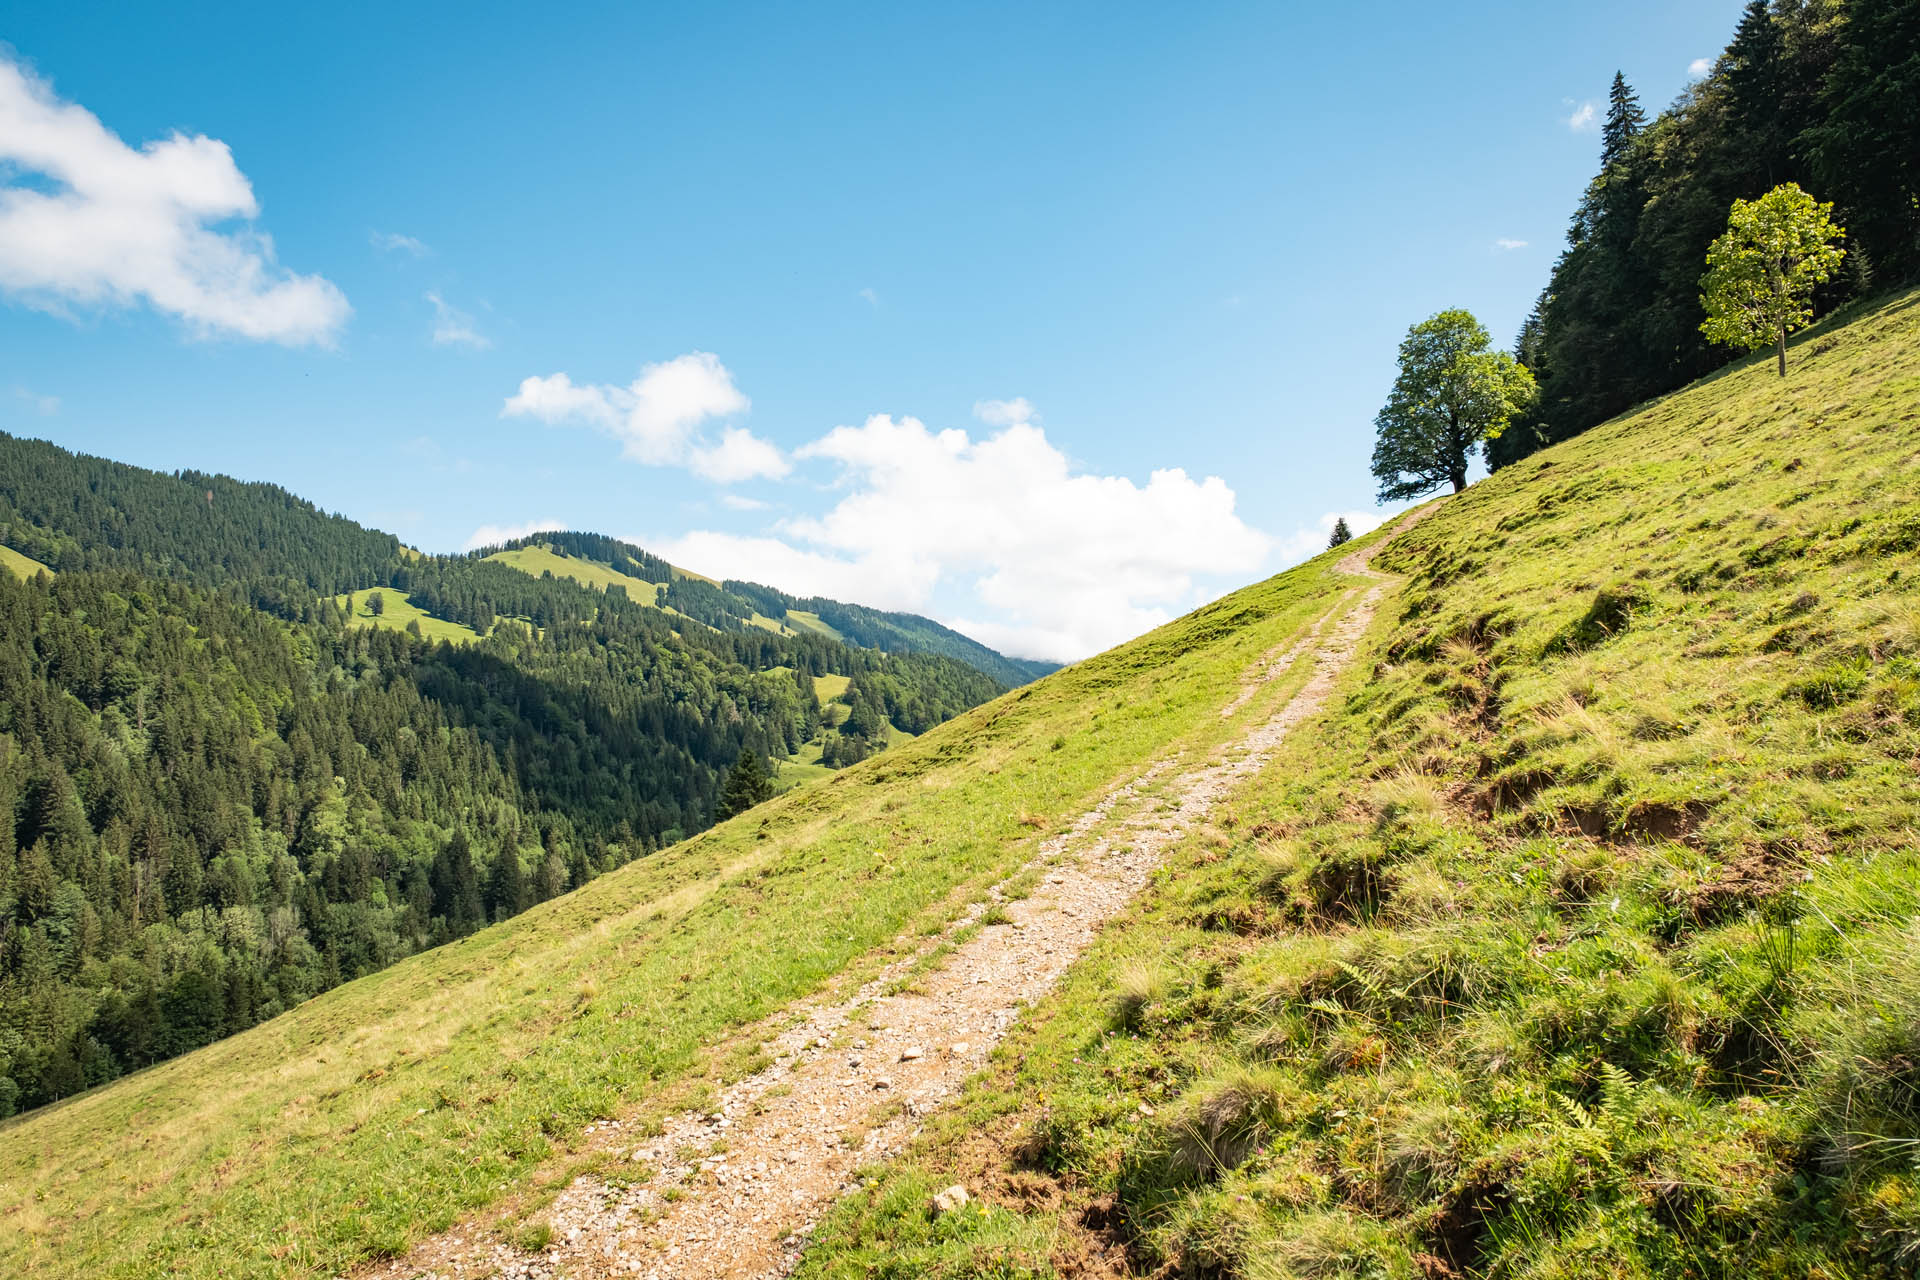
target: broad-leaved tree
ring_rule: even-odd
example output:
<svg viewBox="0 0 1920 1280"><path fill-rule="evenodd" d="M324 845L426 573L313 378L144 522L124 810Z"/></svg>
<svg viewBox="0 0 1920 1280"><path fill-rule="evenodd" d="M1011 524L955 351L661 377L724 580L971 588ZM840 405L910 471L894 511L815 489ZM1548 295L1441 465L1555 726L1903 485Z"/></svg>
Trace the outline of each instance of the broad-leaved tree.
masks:
<svg viewBox="0 0 1920 1280"><path fill-rule="evenodd" d="M1753 350L1775 345L1779 376L1787 376L1787 336L1812 322L1812 287L1831 278L1843 259L1843 229L1831 221L1832 204L1821 204L1795 184L1786 182L1753 201L1735 199L1726 232L1710 246L1701 300L1707 316L1700 329L1712 341Z"/></svg>
<svg viewBox="0 0 1920 1280"><path fill-rule="evenodd" d="M1423 495L1449 483L1455 493L1464 488L1469 464L1480 443L1498 437L1512 417L1530 403L1534 390L1534 376L1505 352L1491 349L1488 332L1468 311L1452 308L1412 327L1400 347L1398 376L1388 400L1376 418L1377 438L1371 466L1382 500L1400 500Z"/></svg>

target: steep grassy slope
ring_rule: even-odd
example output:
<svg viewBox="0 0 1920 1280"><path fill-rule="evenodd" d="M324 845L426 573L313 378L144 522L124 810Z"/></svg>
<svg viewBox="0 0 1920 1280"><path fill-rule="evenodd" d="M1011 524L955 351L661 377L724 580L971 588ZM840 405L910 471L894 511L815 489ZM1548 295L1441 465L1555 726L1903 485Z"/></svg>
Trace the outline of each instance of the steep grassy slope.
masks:
<svg viewBox="0 0 1920 1280"><path fill-rule="evenodd" d="M340 595L334 599L351 625L378 626L405 631L410 623L418 624L419 635L428 640L443 640L453 643L468 643L480 638L471 628L435 617L414 605L404 593L387 588L372 588ZM378 616L372 612L368 597L378 594L383 606Z"/></svg>
<svg viewBox="0 0 1920 1280"><path fill-rule="evenodd" d="M536 577L546 573L574 580L582 585L604 591L610 586L620 586L635 600L648 604L656 603L662 584L648 581L620 571L607 564L574 555L559 554L547 544L530 544L490 554L487 559L505 564Z"/></svg>
<svg viewBox="0 0 1920 1280"><path fill-rule="evenodd" d="M921 1150L843 1205L803 1272L812 1277L1111 1275L1114 1267L1181 1276L1911 1276L1920 1261L1920 841L1920 293L1800 341L1789 381L1756 360L1502 472L1449 502L1375 561L1410 577L1345 680L1345 699L1300 733L1212 830L1196 832L1164 878L1026 1026ZM934 1222L926 1196L961 1180L981 1199Z"/></svg>
<svg viewBox="0 0 1920 1280"><path fill-rule="evenodd" d="M23 580L28 579L41 572L52 572L44 564L9 547L0 544L0 566Z"/></svg>
<svg viewBox="0 0 1920 1280"><path fill-rule="evenodd" d="M1029 857L1044 832L1082 811L1113 781L1164 750L1203 750L1269 712L1277 693L1262 693L1229 719L1219 714L1258 657L1339 600L1349 582L1319 562L1238 593L1136 642L994 701L876 757L485 931L338 989L253 1030L0 1127L0 1252L16 1274L88 1276L326 1274L512 1195L568 1164L567 1146L594 1117L657 1114L694 1097L705 1079L750 1065L753 1045L730 1043L733 1031L845 970L878 962L887 942L941 922Z"/></svg>

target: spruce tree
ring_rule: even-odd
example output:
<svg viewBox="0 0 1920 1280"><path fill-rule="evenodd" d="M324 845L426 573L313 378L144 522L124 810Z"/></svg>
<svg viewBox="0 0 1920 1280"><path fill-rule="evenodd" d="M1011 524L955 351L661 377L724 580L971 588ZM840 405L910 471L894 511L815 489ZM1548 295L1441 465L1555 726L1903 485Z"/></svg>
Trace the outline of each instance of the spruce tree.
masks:
<svg viewBox="0 0 1920 1280"><path fill-rule="evenodd" d="M1787 177L1789 137L1781 114L1789 92L1784 36L1766 0L1750 0L1724 59L1725 75L1731 99L1731 118L1736 146L1746 162L1749 180L1770 185Z"/></svg>
<svg viewBox="0 0 1920 1280"><path fill-rule="evenodd" d="M770 798L773 794L773 783L767 773L758 753L749 747L743 750L728 774L716 806L715 817L716 823L728 819Z"/></svg>
<svg viewBox="0 0 1920 1280"><path fill-rule="evenodd" d="M1351 540L1352 534L1344 517L1338 517L1333 525L1328 544L1328 549L1336 548Z"/></svg>
<svg viewBox="0 0 1920 1280"><path fill-rule="evenodd" d="M1603 170L1611 169L1625 159L1633 139L1645 124L1645 115L1639 104L1638 99L1620 71L1616 71L1609 92L1609 109L1604 129L1601 161Z"/></svg>
<svg viewBox="0 0 1920 1280"><path fill-rule="evenodd" d="M510 844L498 850L488 878L486 904L496 922L517 914L527 906L525 880L517 849Z"/></svg>

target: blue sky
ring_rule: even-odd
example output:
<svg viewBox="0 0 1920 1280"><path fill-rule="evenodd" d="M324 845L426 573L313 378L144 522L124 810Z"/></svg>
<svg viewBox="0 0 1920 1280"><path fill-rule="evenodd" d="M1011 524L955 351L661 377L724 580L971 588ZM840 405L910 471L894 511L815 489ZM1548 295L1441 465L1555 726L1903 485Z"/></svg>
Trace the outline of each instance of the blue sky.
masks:
<svg viewBox="0 0 1920 1280"><path fill-rule="evenodd" d="M1617 66L1658 110L1726 43L1741 4L1629 2L1609 6L1216 4L423 6L26 5L9 13L0 95L0 428L157 468L196 467L273 481L432 551L546 521L631 537L695 569L933 614L1014 653L1077 658L1320 545L1334 514L1372 512L1371 429L1404 328L1443 306L1470 307L1506 342L1541 286L1599 147L1589 115Z"/></svg>

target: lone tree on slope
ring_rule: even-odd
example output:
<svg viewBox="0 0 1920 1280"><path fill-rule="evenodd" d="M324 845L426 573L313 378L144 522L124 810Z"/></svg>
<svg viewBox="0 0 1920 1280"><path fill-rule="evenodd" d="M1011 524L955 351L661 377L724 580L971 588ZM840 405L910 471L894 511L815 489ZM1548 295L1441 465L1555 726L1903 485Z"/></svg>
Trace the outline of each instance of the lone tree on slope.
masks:
<svg viewBox="0 0 1920 1280"><path fill-rule="evenodd" d="M1412 327L1399 349L1400 371L1388 400L1376 418L1377 438L1371 466L1383 501L1422 496L1449 482L1456 493L1464 488L1469 461L1482 442L1498 437L1514 414L1532 400L1534 376L1507 352L1491 350L1487 331L1468 311L1452 308Z"/></svg>
<svg viewBox="0 0 1920 1280"><path fill-rule="evenodd" d="M1327 549L1336 548L1351 540L1352 536L1351 532L1344 517L1338 517L1331 531Z"/></svg>
<svg viewBox="0 0 1920 1280"><path fill-rule="evenodd" d="M381 592L376 590L369 593L365 601L368 613L372 616L379 617L384 614L384 598Z"/></svg>
<svg viewBox="0 0 1920 1280"><path fill-rule="evenodd" d="M716 806L715 817L716 822L728 819L772 797L773 785L756 751L746 747L729 771Z"/></svg>
<svg viewBox="0 0 1920 1280"><path fill-rule="evenodd" d="M1846 253L1838 244L1845 231L1830 220L1832 205L1819 203L1795 184L1787 182L1752 201L1735 199L1726 232L1709 247L1701 301L1708 317L1699 327L1710 340L1751 350L1775 344L1779 377L1787 376L1787 335L1810 324L1812 286L1829 280Z"/></svg>

